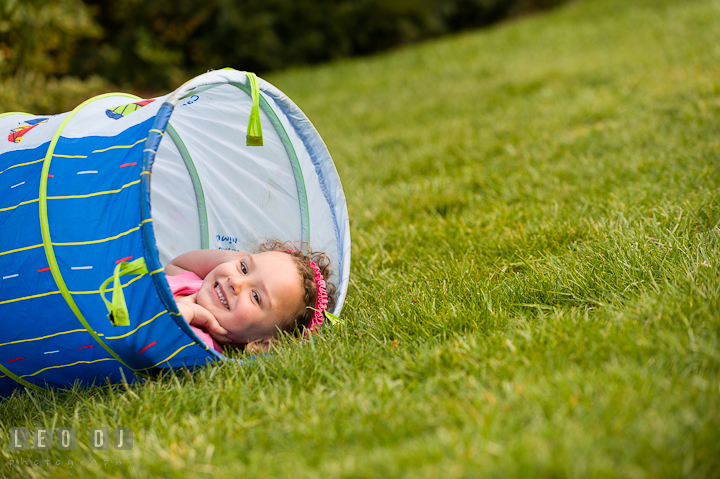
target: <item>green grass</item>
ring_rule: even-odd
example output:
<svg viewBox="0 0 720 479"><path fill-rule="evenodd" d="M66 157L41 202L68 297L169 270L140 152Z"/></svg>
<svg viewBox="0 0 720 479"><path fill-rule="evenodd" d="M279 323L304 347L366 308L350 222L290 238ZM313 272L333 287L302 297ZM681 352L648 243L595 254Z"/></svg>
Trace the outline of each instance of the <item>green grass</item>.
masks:
<svg viewBox="0 0 720 479"><path fill-rule="evenodd" d="M314 122L335 158L348 201L353 241L352 281L343 315L347 325L325 331L316 341L238 366L229 363L206 368L192 376L182 372L125 389L20 395L0 404L1 434L16 426L76 426L81 432L78 451L11 452L5 438L0 445L0 472L31 477L440 477L720 477L720 1L716 0L588 0L545 14L369 58L280 73L268 78L297 102ZM131 451L90 451L83 433L89 425L134 427L136 447ZM48 465L9 467L21 456Z"/></svg>

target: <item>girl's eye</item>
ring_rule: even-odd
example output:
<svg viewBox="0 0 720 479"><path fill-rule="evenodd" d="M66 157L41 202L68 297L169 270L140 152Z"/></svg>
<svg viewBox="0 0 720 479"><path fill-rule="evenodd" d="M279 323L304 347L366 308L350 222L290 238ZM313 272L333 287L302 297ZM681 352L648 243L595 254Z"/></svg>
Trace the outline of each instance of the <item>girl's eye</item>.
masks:
<svg viewBox="0 0 720 479"><path fill-rule="evenodd" d="M240 263L241 271L242 269L243 274L247 274L247 269L245 265L243 264L245 263Z"/></svg>
<svg viewBox="0 0 720 479"><path fill-rule="evenodd" d="M258 294L254 291L252 293L253 297L258 304L259 304L259 298Z"/></svg>

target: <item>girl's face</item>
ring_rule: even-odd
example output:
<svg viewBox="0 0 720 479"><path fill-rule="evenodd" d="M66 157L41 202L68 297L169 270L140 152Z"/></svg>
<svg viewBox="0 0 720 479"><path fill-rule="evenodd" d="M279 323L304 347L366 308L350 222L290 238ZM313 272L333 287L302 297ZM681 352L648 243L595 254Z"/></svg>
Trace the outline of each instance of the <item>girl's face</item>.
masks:
<svg viewBox="0 0 720 479"><path fill-rule="evenodd" d="M197 295L197 303L215 316L221 326L229 332L228 337L235 343L243 344L273 338L286 322L302 313L305 308L301 283L297 268L292 258L283 252L269 251L253 255L245 256L240 259L220 264L206 276Z"/></svg>

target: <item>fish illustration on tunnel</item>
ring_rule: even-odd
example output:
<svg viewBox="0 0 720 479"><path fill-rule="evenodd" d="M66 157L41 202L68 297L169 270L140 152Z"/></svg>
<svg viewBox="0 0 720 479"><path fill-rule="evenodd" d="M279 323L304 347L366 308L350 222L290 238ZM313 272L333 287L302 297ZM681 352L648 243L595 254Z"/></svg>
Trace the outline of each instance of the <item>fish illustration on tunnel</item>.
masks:
<svg viewBox="0 0 720 479"><path fill-rule="evenodd" d="M107 109L105 112L109 118L117 120L124 117L129 114L132 113L154 101L154 98L149 100L144 100L133 103L122 105L111 109Z"/></svg>
<svg viewBox="0 0 720 479"><path fill-rule="evenodd" d="M34 128L39 125L46 122L50 118L44 117L46 118L40 118L25 120L23 124L16 128L11 130L10 134L8 136L8 142L18 143L22 141L27 133Z"/></svg>

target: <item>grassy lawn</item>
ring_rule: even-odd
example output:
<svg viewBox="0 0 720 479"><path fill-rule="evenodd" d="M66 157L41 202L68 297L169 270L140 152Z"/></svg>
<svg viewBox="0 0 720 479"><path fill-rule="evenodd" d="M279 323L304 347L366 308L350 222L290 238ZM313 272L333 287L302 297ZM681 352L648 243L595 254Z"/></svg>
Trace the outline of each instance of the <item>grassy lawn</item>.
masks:
<svg viewBox="0 0 720 479"><path fill-rule="evenodd" d="M162 377L148 384L110 390L20 395L0 403L0 474L34 477L441 477L720 477L720 0L585 0L552 12L368 58L275 74L267 78L288 94L313 120L336 160L349 205L353 241L351 286L343 313L346 325L325 330L315 341L238 365L224 364ZM76 451L10 451L7 436L10 426L75 426L80 433ZM89 451L88 426L133 427L135 446L132 451Z"/></svg>

